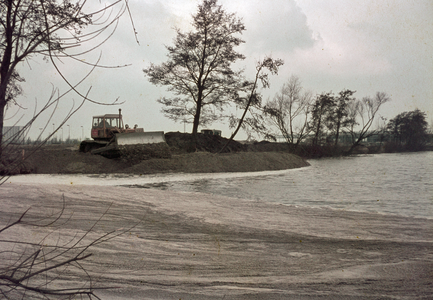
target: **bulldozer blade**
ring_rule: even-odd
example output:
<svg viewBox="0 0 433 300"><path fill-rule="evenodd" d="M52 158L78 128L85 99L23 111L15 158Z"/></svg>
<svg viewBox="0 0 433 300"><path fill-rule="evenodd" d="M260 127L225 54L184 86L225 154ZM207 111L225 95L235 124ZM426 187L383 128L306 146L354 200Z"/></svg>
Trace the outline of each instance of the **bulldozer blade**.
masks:
<svg viewBox="0 0 433 300"><path fill-rule="evenodd" d="M164 133L163 131L156 131L154 132L146 132L124 133L120 133L115 135L117 145L128 145L145 144L164 143L166 142L165 138Z"/></svg>

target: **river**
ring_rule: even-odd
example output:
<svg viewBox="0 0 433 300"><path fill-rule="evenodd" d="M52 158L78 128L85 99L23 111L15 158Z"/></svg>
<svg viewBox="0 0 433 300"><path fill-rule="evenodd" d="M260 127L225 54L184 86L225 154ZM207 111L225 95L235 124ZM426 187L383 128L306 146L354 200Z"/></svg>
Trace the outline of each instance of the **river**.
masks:
<svg viewBox="0 0 433 300"><path fill-rule="evenodd" d="M433 152L420 152L418 153L408 153L369 155L309 160L311 167L290 170L247 173L187 174L128 175L26 175L13 177L8 181L22 183L41 183L103 185L118 185L139 188L145 188L214 194L238 198L281 203L287 205L314 207L329 209L368 212L433 219Z"/></svg>

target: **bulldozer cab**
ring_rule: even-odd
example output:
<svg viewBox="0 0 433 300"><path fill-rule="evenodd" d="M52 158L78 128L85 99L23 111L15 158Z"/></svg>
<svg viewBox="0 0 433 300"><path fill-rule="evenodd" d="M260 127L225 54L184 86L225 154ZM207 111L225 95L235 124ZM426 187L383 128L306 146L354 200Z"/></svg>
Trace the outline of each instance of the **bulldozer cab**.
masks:
<svg viewBox="0 0 433 300"><path fill-rule="evenodd" d="M110 128L115 127L120 128L122 127L121 124L120 120L118 116L114 117L111 117L102 116L98 117L93 117L93 128Z"/></svg>
<svg viewBox="0 0 433 300"><path fill-rule="evenodd" d="M123 129L123 124L122 119L120 114L108 114L100 116L94 116L92 124L91 137L95 139L109 139L113 137L115 132L120 132L121 129Z"/></svg>

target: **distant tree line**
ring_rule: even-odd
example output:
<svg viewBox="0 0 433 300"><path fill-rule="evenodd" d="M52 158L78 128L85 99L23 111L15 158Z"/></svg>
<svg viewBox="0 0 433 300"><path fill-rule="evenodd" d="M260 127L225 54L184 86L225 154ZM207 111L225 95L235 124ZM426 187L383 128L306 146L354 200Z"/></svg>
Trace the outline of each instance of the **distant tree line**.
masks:
<svg viewBox="0 0 433 300"><path fill-rule="evenodd" d="M382 105L391 100L385 93L379 92L373 97L365 97L360 101L354 97L355 91L347 89L343 90L336 95L330 92L321 94L313 97L311 92L303 92L300 79L292 75L289 80L275 96L273 100L269 100L262 109L268 120L269 124L276 128L275 136L281 134L287 143L291 145L295 151L299 146L308 144L314 148L326 146L336 153L341 152L340 144L341 136L345 135L345 144L349 143L346 137L350 136L350 147L344 150L349 154L366 139L371 136L379 134L380 128L373 126L379 110Z"/></svg>
<svg viewBox="0 0 433 300"><path fill-rule="evenodd" d="M66 144L77 145L82 141L79 139L70 139L68 138L64 140L60 139L56 137L52 137L51 139L46 141L45 143L48 144ZM40 143L40 140L36 139L36 140L29 137L27 137L23 142L23 143L28 145L32 145L36 143Z"/></svg>
<svg viewBox="0 0 433 300"><path fill-rule="evenodd" d="M308 92L304 92L298 77L292 76L275 96L264 105L263 111L268 119L268 123L276 129L274 136L281 135L294 151L298 151L299 145L308 150L310 155L315 151L323 154L325 149L328 155L351 154L355 148L369 140L374 140L385 147L385 151L417 151L424 150L432 138L429 131L425 113L417 109L413 111L401 113L394 118L388 121L378 114L380 108L391 99L386 94L378 91L374 97L368 97L358 100L354 97L355 91L346 89L335 95L331 93L323 93L314 97ZM344 141L340 142L343 135Z"/></svg>
<svg viewBox="0 0 433 300"><path fill-rule="evenodd" d="M424 150L427 144L432 142L432 132L429 132L428 125L426 118L426 113L416 109L417 110L401 113L387 123L386 130L389 136L388 144L387 146L389 150L395 149L397 151L417 151Z"/></svg>

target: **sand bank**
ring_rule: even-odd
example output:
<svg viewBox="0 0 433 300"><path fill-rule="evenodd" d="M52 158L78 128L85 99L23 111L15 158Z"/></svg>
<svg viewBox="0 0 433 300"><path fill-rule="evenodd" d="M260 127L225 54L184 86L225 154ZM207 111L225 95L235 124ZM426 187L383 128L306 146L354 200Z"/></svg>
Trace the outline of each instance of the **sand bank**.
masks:
<svg viewBox="0 0 433 300"><path fill-rule="evenodd" d="M2 225L15 219L28 207L32 207L26 218L30 221L57 211L62 207L62 194L66 204L63 226L46 228L20 227L7 233L9 238L38 240L52 230L52 240L64 242L84 233L97 222L88 238L93 239L111 230L122 228L127 229L125 233L107 242L92 247L90 251L93 255L83 265L94 279L97 286L115 286L119 288L96 292L102 299L428 299L432 295L433 239L433 220L289 206L193 193L185 193L118 187L71 185L45 185L5 183L0 189ZM88 279L84 277L68 277L67 280L81 282Z"/></svg>

